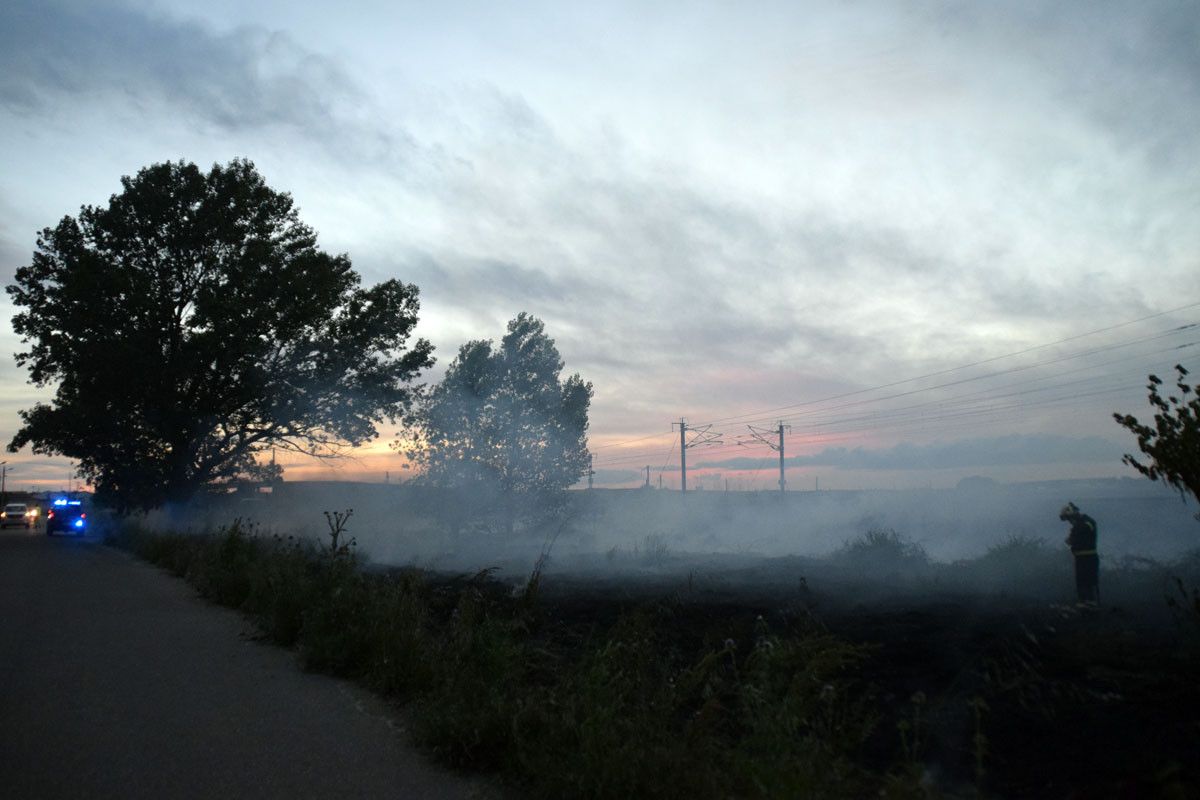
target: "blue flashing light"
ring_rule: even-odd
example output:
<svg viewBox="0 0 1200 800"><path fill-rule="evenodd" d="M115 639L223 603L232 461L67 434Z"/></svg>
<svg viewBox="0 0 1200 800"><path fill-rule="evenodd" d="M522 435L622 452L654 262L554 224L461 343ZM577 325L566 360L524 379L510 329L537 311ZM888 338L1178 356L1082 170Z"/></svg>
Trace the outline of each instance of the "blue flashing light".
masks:
<svg viewBox="0 0 1200 800"><path fill-rule="evenodd" d="M56 506L66 506L68 501L64 498L57 498L52 502Z"/></svg>
<svg viewBox="0 0 1200 800"><path fill-rule="evenodd" d="M84 520L82 519L76 519L74 522L74 527L78 528L82 528L84 525Z"/></svg>

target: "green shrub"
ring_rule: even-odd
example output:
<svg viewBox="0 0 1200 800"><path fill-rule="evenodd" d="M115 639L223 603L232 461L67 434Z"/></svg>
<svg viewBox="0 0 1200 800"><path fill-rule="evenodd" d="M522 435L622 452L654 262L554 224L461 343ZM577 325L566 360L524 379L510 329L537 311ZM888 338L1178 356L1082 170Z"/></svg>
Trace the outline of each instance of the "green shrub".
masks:
<svg viewBox="0 0 1200 800"><path fill-rule="evenodd" d="M872 528L856 539L846 542L832 557L833 564L855 571L861 577L874 578L891 582L899 578L912 578L926 575L931 569L930 558L921 546L906 539L892 528Z"/></svg>
<svg viewBox="0 0 1200 800"><path fill-rule="evenodd" d="M559 682L524 703L517 714L515 730L522 773L537 776L537 791L541 796L607 798L720 796L725 779L721 746L709 737L693 735L697 719L703 727L707 720L686 705L678 685L684 672L658 638L656 609L634 611L621 618L607 636L587 651Z"/></svg>
<svg viewBox="0 0 1200 800"><path fill-rule="evenodd" d="M360 573L353 555L333 555L326 552L317 559L311 572L311 585L306 595L308 599L303 611L298 644L303 662L307 668L345 676L360 675L369 662L372 643L369 621L366 613L370 594L365 576Z"/></svg>
<svg viewBox="0 0 1200 800"><path fill-rule="evenodd" d="M958 564L964 571L963 579L970 588L1009 593L1016 592L1056 596L1073 591L1072 566L1070 557L1065 548L1052 548L1044 540L1020 535L1011 535L1003 541L990 547L983 556Z"/></svg>
<svg viewBox="0 0 1200 800"><path fill-rule="evenodd" d="M201 546L191 559L185 575L195 585L202 595L215 602L235 608L241 608L250 596L253 576L262 557L262 546L254 530L245 528L239 518L219 531L208 546Z"/></svg>
<svg viewBox="0 0 1200 800"><path fill-rule="evenodd" d="M300 636L305 610L312 604L316 581L314 575L314 556L311 547L304 545L290 537L286 540L275 537L270 549L269 557L262 559L259 569L250 576L251 588L243 607L253 615L265 634L273 641L284 646L295 646Z"/></svg>
<svg viewBox="0 0 1200 800"><path fill-rule="evenodd" d="M984 556L979 559L980 563L989 566L1016 569L1025 569L1032 562L1039 562L1062 554L1052 550L1043 539L1013 534L1000 543L990 546Z"/></svg>
<svg viewBox="0 0 1200 800"><path fill-rule="evenodd" d="M785 636L771 634L760 618L757 643L745 661L739 692L744 730L737 744L737 764L741 779L759 797L782 797L850 795L863 788L863 774L851 760L873 730L876 719L867 706L868 696L845 677L865 660L865 648L848 644L818 630Z"/></svg>
<svg viewBox="0 0 1200 800"><path fill-rule="evenodd" d="M367 668L371 687L386 694L408 696L428 690L433 684L435 641L428 598L428 588L416 573L406 573L396 576L386 576L372 582L365 612L368 618L369 636L374 643Z"/></svg>
<svg viewBox="0 0 1200 800"><path fill-rule="evenodd" d="M512 739L510 735L511 721L517 711L520 688L524 682L525 648L518 639L512 621L492 614L493 610L477 584L473 583L463 589L446 630L433 642L431 686L417 701L414 708L416 733L419 740L432 748L449 763L498 770L510 760Z"/></svg>

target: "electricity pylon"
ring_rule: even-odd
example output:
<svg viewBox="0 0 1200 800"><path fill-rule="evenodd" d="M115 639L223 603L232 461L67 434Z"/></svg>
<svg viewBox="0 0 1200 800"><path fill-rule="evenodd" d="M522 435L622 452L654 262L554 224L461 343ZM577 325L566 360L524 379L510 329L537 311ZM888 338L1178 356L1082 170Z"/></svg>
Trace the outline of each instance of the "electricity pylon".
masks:
<svg viewBox="0 0 1200 800"><path fill-rule="evenodd" d="M785 425L781 420L776 429L761 429L748 425L751 437L762 444L779 453L779 486L781 493L785 491L786 482L785 473L785 443L784 436L786 431L791 431L791 426ZM770 435L777 435L777 443L765 438Z"/></svg>
<svg viewBox="0 0 1200 800"><path fill-rule="evenodd" d="M721 444L720 434L711 432L711 424L695 428L689 428L685 419L681 418L678 423L672 423L672 429L678 424L680 432L681 478L681 492L687 492L687 465L686 456L687 450L694 447ZM693 436L690 442L686 437L690 432Z"/></svg>

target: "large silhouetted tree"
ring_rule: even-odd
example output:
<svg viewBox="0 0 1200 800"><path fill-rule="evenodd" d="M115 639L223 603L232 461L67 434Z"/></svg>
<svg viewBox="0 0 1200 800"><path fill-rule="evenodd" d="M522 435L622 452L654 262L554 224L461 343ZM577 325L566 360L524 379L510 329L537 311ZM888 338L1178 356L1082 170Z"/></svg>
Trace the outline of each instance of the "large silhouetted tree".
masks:
<svg viewBox="0 0 1200 800"><path fill-rule="evenodd" d="M1136 435L1140 450L1150 459L1145 463L1126 453L1123 460L1151 480L1159 480L1183 493L1190 493L1195 499L1200 500L1200 384L1187 385L1188 370L1176 364L1178 393L1172 393L1165 397L1161 394L1162 380L1153 374L1149 376L1149 401L1155 410L1153 427L1142 423L1132 415L1114 414L1116 421Z"/></svg>
<svg viewBox="0 0 1200 800"><path fill-rule="evenodd" d="M330 255L316 248L316 233L300 221L290 195L272 190L249 161L236 160L205 172L188 162L154 164L122 180L123 189L104 206L89 206L40 233L31 264L20 268L7 290L19 310L12 323L28 349L15 355L35 385L55 387L54 400L21 412L24 424L9 444L10 452L30 443L36 453L65 455L78 460L83 474L119 508L143 508L188 497L202 485L231 479L252 469L257 454L271 447L329 457L375 436L378 422L403 416L411 402L408 382L433 361L428 341L409 341L419 307L416 287L392 279L365 289L346 255Z"/></svg>
<svg viewBox="0 0 1200 800"><path fill-rule="evenodd" d="M412 442L402 446L423 469L423 479L434 485L459 489L464 508L476 506L480 497L496 503L509 530L518 515L578 481L588 470L587 428L592 386L576 374L561 380L563 360L540 320L523 312L508 324L507 331L497 348L491 340L476 340L463 345L442 381L430 390L407 420Z"/></svg>

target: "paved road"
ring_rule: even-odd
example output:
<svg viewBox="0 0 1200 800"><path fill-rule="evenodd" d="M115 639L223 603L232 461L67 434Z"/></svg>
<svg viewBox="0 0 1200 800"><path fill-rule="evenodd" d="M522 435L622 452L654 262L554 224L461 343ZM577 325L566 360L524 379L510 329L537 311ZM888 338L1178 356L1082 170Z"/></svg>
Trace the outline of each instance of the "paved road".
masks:
<svg viewBox="0 0 1200 800"><path fill-rule="evenodd" d="M0 532L0 796L7 798L474 798L496 796L484 784L437 770L404 744L401 726L382 703L344 682L300 672L291 653L251 640L251 626L236 613L199 601L185 583L100 544L8 530Z"/></svg>

